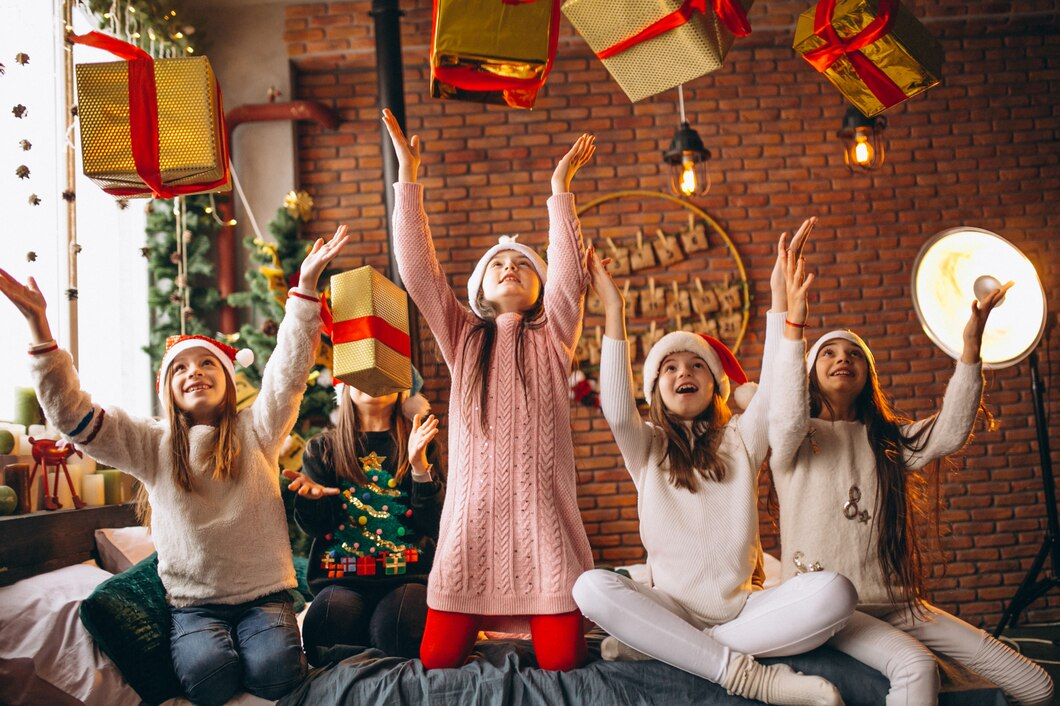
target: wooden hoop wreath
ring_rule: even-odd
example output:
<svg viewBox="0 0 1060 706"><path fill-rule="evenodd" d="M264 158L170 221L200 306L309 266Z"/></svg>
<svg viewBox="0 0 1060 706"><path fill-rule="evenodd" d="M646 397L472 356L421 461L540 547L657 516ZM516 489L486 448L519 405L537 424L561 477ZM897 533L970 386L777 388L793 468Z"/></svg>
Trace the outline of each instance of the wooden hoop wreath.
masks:
<svg viewBox="0 0 1060 706"><path fill-rule="evenodd" d="M679 205L707 223L714 232L721 237L736 263L739 274L739 281L742 298L741 324L739 334L731 347L732 352L736 353L745 334L749 319L750 303L750 292L745 268L734 244L727 234L709 214L695 205L677 197L661 192L631 190L614 192L597 198L578 208L576 213L580 218L586 213L597 208L601 205L611 201L635 199L661 199Z"/></svg>

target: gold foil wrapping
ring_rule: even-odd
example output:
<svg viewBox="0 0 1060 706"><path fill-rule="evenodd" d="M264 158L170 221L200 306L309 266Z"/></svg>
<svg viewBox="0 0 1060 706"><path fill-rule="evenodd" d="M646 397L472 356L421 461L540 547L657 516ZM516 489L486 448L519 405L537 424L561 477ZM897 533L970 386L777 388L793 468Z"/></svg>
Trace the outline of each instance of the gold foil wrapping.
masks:
<svg viewBox="0 0 1060 706"><path fill-rule="evenodd" d="M472 70L486 76L521 79L541 79L544 75L550 58L553 0L539 0L510 5L497 0L437 0L433 44L431 54L431 93L433 97L500 104L525 108L531 108L538 90L515 87L505 90L470 90L452 85L436 75L436 68L460 67Z"/></svg>
<svg viewBox="0 0 1060 706"><path fill-rule="evenodd" d="M331 277L332 311L336 333L333 337L334 353L333 376L374 397L381 396L410 389L412 382L410 358L375 338L366 338L349 342L338 342L341 322L368 317L378 317L407 336L409 329L407 294L370 266L366 266Z"/></svg>
<svg viewBox="0 0 1060 706"><path fill-rule="evenodd" d="M892 31L875 42L859 50L865 57L884 72L907 96L911 97L934 86L939 83L944 56L942 46L912 14L899 4ZM856 72L849 60L844 56L837 60L823 75L856 107L868 118L885 110L887 106L880 102ZM865 28L876 16L878 0L838 0L831 24L841 38L849 38ZM795 51L804 54L825 44L824 40L814 34L815 7L799 15L793 45Z"/></svg>
<svg viewBox="0 0 1060 706"><path fill-rule="evenodd" d="M699 77L720 68L735 38L711 9L706 14L696 13L684 25L636 45L612 57L601 61L632 102L638 101ZM562 6L563 13L594 52L600 52L634 35L681 6L681 0L567 0ZM751 7L752 0L741 1L745 11Z"/></svg>
<svg viewBox="0 0 1060 706"><path fill-rule="evenodd" d="M219 102L216 80L207 58L199 57L154 60L158 117L159 163L163 184L172 186L214 182L224 176L224 133L222 107ZM78 104L84 174L102 188L146 188L145 197L152 195L136 172L130 137L129 91L126 61L76 65ZM208 191L227 191L231 186L227 184Z"/></svg>

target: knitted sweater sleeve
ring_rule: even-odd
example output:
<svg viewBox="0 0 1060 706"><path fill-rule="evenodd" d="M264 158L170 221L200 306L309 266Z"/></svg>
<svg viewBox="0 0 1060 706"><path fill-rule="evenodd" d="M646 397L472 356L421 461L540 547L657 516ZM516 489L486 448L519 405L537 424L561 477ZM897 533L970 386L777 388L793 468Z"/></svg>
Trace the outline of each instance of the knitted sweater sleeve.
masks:
<svg viewBox="0 0 1060 706"><path fill-rule="evenodd" d="M783 335L785 312L768 313L761 374L759 386L746 410L734 422L749 457L752 468L757 469L765 458L769 445L769 416L772 398L777 397L776 382L789 376L792 370L796 370L801 360L801 349L796 342L787 340Z"/></svg>
<svg viewBox="0 0 1060 706"><path fill-rule="evenodd" d="M267 456L278 450L295 423L305 389L307 377L315 359L320 342L321 327L320 306L315 293L295 287L286 302L286 312L277 334L277 343L263 372L260 392L248 411L252 416L254 433Z"/></svg>
<svg viewBox="0 0 1060 706"><path fill-rule="evenodd" d="M917 470L937 459L959 451L970 437L982 396L983 380L981 363L969 364L958 361L945 393L941 409L936 416L902 427L902 434L907 440L923 430L921 437L916 441L911 449L903 448L903 456L908 470Z"/></svg>
<svg viewBox="0 0 1060 706"><path fill-rule="evenodd" d="M440 351L451 371L460 352L457 348L464 339L466 330L476 319L472 312L459 303L439 264L423 202L423 186L417 183L398 182L394 184L395 198L393 221L395 256L403 283L427 323L438 343Z"/></svg>
<svg viewBox="0 0 1060 706"><path fill-rule="evenodd" d="M768 414L770 457L770 466L774 473L789 471L793 468L797 452L806 438L810 423L808 376L805 369L805 341L791 341L785 338L783 349L788 349L788 353L779 355L776 365L768 375L773 392ZM783 313L780 321L783 327Z"/></svg>
<svg viewBox="0 0 1060 706"><path fill-rule="evenodd" d="M632 372L630 365L627 341L614 339L604 336L602 342L600 372L600 401L601 409L612 431L628 471L638 486L646 470L655 436L652 425L642 419L637 408L633 391Z"/></svg>
<svg viewBox="0 0 1060 706"><path fill-rule="evenodd" d="M65 437L96 460L127 472L140 480L150 482L159 470L161 449L165 426L153 420L136 418L117 408L105 409L92 401L90 395L80 389L80 382L71 357L66 351L56 349L31 356L31 372L34 377L37 395L46 417Z"/></svg>
<svg viewBox="0 0 1060 706"><path fill-rule="evenodd" d="M328 496L317 499L312 499L296 494L294 500L294 518L301 529L311 536L320 537L332 531L338 524L341 518L341 506L343 499L341 495ZM316 435L308 441L304 450L302 472L315 482L327 487L337 487L337 480L333 465L328 461L332 458L326 437Z"/></svg>
<svg viewBox="0 0 1060 706"><path fill-rule="evenodd" d="M547 202L549 212L548 273L544 288L544 306L547 317L547 324L553 341L562 346L567 357L572 359L574 348L581 334L583 319L583 302L588 279L581 229L576 213L574 194L569 193L551 195Z"/></svg>

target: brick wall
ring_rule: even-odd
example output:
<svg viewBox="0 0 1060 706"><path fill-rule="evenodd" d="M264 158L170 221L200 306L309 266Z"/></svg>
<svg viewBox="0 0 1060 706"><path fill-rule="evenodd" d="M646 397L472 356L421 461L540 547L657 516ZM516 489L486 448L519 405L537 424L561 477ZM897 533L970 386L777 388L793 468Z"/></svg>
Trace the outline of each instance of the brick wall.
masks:
<svg viewBox="0 0 1060 706"><path fill-rule="evenodd" d="M755 5L749 15L756 32L733 48L723 69L685 86L688 117L713 152L713 190L698 202L733 240L750 279L751 316L739 354L749 372L758 375L772 251L778 233L814 213L820 217L808 261L818 275L809 336L837 327L853 327L871 342L885 387L906 415L930 414L942 394L953 364L922 334L909 298L911 264L924 240L948 227L966 223L999 232L1017 244L1036 264L1054 308L1060 305L1058 129L1060 125L1060 13L1046 0L1024 3L1018 14L1005 3L950 0L912 5L946 48L945 84L889 112L886 166L871 175L850 175L834 137L847 103L789 47L793 22L806 2L776 1ZM660 156L678 122L675 90L632 106L565 20L555 67L532 112L429 98L430 2L404 2L403 41L409 131L423 137L425 198L442 264L456 287L462 287L479 254L502 233L519 232L544 240L548 178L555 161L582 130L598 135L598 156L574 181L580 203L616 191L665 189ZM934 584L932 600L976 624L994 624L1043 540L1045 519L1027 364L987 374L987 401L1003 425L998 432L979 431L945 484L943 574ZM296 75L297 97L320 100L338 109L344 123L335 133L303 126L299 135L299 178L318 203L316 230L324 233L345 221L358 239L347 263L386 267L385 212L382 197L379 117L369 1L297 4L287 7L285 36ZM642 560L634 491L600 412L577 406L573 416L583 518L598 561L624 563ZM676 230L686 219L680 209L643 198L604 206L585 219L586 235L614 232L628 242L636 228ZM666 283L737 279L736 264L716 236L709 257L650 272ZM429 394L444 417L449 380L425 325L422 364ZM1060 366L1048 365L1060 336L1056 326L1041 348L1047 389L1060 386ZM1034 603L1030 618L1060 618L1060 594ZM762 531L766 548L778 548L777 533L763 514ZM1060 447L1060 423L1055 416L1049 429L1054 449ZM588 332L603 320L589 317Z"/></svg>

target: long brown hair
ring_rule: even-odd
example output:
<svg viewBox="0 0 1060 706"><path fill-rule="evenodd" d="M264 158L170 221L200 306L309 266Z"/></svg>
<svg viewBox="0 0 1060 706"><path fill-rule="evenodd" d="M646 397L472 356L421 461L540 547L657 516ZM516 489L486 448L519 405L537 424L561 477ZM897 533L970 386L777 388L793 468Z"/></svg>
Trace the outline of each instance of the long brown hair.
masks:
<svg viewBox="0 0 1060 706"><path fill-rule="evenodd" d="M732 416L730 409L719 394L716 384L712 401L705 410L692 421L691 434L682 420L671 413L663 402L657 383L653 388L649 412L649 419L662 430L667 440L667 448L664 460L669 460L669 472L668 481L676 487L686 489L693 493L697 492L701 478L710 481L722 481L725 476L725 468L718 458L716 452L726 425Z"/></svg>
<svg viewBox="0 0 1060 706"><path fill-rule="evenodd" d="M330 443L325 446L324 456L321 460L323 464L333 467L338 478L346 479L360 486L367 485L369 481L358 458L363 453L366 446L366 435L361 429L356 406L353 402L348 390L344 390L339 397L337 408L338 416L336 426L325 430L321 433ZM402 481L411 468L407 446L412 425L402 412L402 403L409 393L401 393L393 406L389 431L397 453L394 478L398 484ZM326 457L330 451L331 458Z"/></svg>
<svg viewBox="0 0 1060 706"><path fill-rule="evenodd" d="M468 346L473 338L479 338L479 347L474 366L469 375L465 375L464 400L465 415L470 421L477 398L479 407L479 425L483 433L488 435L489 427L487 411L489 395L489 375L490 363L496 337L496 309L486 298L481 288L476 299L477 308L487 316L481 318L474 324L470 333L464 342L465 358ZM526 394L526 385L523 373L525 358L525 334L527 330L534 330L544 325L546 321L544 309L544 282L537 299L529 309L522 313L516 340L516 370L525 398ZM469 376L472 382L467 384Z"/></svg>

